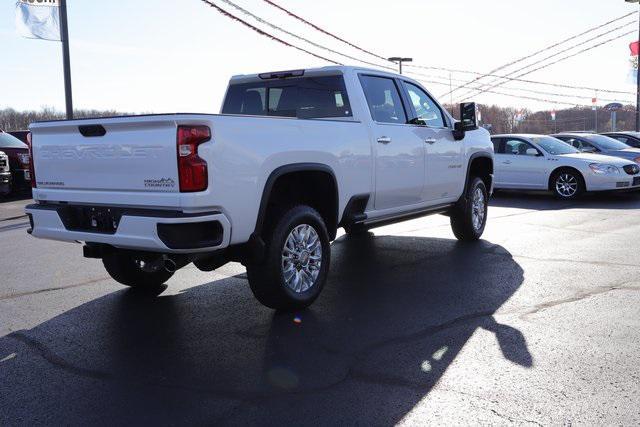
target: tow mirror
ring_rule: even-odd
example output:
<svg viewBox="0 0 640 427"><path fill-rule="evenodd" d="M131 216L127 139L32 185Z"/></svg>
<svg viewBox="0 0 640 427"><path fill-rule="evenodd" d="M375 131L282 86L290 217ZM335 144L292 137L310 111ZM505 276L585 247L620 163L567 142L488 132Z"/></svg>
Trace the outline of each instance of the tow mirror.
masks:
<svg viewBox="0 0 640 427"><path fill-rule="evenodd" d="M461 122L463 126L463 131L469 131L474 130L478 128L477 124L476 111L476 105L473 101L469 103L460 103L460 112Z"/></svg>
<svg viewBox="0 0 640 427"><path fill-rule="evenodd" d="M453 135L455 140L461 140L464 138L466 131L470 131L474 130L478 128L477 124L476 111L476 104L472 102L470 103L460 103L460 122L455 122L454 127Z"/></svg>

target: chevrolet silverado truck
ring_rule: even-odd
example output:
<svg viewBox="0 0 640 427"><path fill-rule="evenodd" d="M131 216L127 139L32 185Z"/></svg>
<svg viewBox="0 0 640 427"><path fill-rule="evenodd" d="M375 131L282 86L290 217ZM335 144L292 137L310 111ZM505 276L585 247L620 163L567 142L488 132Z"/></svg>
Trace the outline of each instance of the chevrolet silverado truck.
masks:
<svg viewBox="0 0 640 427"><path fill-rule="evenodd" d="M232 260L245 264L251 291L262 304L278 310L299 310L309 305L319 296L329 272L331 245L340 227L350 234L395 222L437 213L449 215L454 235L461 240L479 240L487 221L487 203L493 186L493 145L486 130L475 126L475 104L461 104L461 121L457 121L416 81L401 75L360 68L344 66L235 76L230 81L220 114L173 114L41 122L30 125L34 204L25 208L31 223L29 231L34 237L83 243L84 257L101 258L107 272L119 283L135 288L163 285L177 270L192 262L202 271L211 271Z"/></svg>

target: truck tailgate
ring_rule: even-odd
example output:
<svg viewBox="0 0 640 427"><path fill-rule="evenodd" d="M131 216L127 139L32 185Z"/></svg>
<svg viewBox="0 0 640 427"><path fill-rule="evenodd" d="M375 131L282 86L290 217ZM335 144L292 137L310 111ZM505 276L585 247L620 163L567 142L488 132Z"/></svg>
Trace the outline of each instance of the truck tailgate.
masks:
<svg viewBox="0 0 640 427"><path fill-rule="evenodd" d="M132 117L36 123L31 126L36 184L39 189L150 192L179 192L176 138L177 122L170 116L152 116L140 118Z"/></svg>

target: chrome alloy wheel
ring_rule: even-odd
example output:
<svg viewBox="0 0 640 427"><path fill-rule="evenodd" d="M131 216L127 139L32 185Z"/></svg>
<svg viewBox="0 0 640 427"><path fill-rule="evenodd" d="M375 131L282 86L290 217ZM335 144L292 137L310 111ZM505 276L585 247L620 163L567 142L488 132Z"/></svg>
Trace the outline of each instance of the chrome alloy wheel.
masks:
<svg viewBox="0 0 640 427"><path fill-rule="evenodd" d="M319 275L322 262L322 243L316 230L311 226L307 224L302 224L297 226L291 231L286 240L282 252L282 271L286 286L296 293L302 293L310 289L315 283Z"/></svg>
<svg viewBox="0 0 640 427"><path fill-rule="evenodd" d="M472 201L472 222L473 226L476 231L480 230L483 226L486 213L485 196L481 188L476 188L473 194Z"/></svg>
<svg viewBox="0 0 640 427"><path fill-rule="evenodd" d="M556 192L563 197L567 197L566 198L574 196L578 190L578 181L572 174L565 173L558 176L555 184Z"/></svg>

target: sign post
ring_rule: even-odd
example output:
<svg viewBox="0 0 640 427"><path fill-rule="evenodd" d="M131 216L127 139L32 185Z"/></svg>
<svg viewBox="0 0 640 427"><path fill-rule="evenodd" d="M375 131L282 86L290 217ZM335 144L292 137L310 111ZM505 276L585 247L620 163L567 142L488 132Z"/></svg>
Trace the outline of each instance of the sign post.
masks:
<svg viewBox="0 0 640 427"><path fill-rule="evenodd" d="M640 64L638 61L640 58L637 51L638 49L638 42L631 44L632 56L636 56L636 68L635 72L636 76L636 113L635 128L636 132L640 131ZM640 7L640 0L625 0L625 2L630 3L638 3ZM639 43L640 41L640 18L639 20ZM636 51L634 53L634 46Z"/></svg>
<svg viewBox="0 0 640 427"><path fill-rule="evenodd" d="M616 123L617 119L617 110L622 109L623 105L620 103L610 103L605 106L604 109L611 112L611 131L616 133L617 129Z"/></svg>
<svg viewBox="0 0 640 427"><path fill-rule="evenodd" d="M73 111L71 77L67 11L67 0L17 0L16 5L16 28L19 35L28 38L55 41L60 41L62 45L64 79L66 114L67 119L73 119Z"/></svg>
<svg viewBox="0 0 640 427"><path fill-rule="evenodd" d="M67 12L66 0L59 0L60 4L59 8L60 18L60 24L63 60L65 95L66 115L67 120L73 120L73 114L72 89L71 80L70 59L68 29Z"/></svg>

